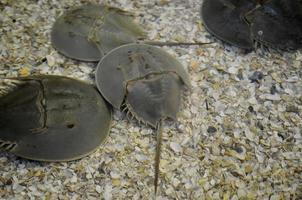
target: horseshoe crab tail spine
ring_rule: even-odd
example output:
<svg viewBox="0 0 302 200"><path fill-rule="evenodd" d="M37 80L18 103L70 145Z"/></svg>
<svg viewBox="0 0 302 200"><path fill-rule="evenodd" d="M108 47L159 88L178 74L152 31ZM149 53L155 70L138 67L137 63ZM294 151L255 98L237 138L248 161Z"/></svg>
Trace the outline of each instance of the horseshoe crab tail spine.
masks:
<svg viewBox="0 0 302 200"><path fill-rule="evenodd" d="M156 128L157 142L156 147L155 164L154 169L155 167L155 173L154 184L154 188L155 194L154 192L155 199L156 197L158 184L159 174L160 155L161 151L162 135L162 118L158 123Z"/></svg>
<svg viewBox="0 0 302 200"><path fill-rule="evenodd" d="M213 42L206 43L200 42L167 42L151 41L144 41L141 43L146 44L157 46L182 46L180 45L190 46L194 45L199 46L203 45L212 44Z"/></svg>

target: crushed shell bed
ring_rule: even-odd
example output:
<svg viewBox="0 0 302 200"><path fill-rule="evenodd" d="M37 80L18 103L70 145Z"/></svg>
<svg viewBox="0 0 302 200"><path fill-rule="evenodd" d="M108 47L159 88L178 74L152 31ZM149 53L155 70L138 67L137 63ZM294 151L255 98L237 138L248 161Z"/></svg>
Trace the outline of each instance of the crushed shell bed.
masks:
<svg viewBox="0 0 302 200"><path fill-rule="evenodd" d="M162 160L160 166L160 181L157 199L222 199L227 200L248 199L275 200L302 199L302 138L301 134L302 124L302 87L301 74L302 51L279 54L274 52L265 54L258 52L247 53L235 47L230 46L217 40L206 31L200 19L200 5L202 1L194 0L110 0L106 1L90 1L94 3L104 3L133 12L137 21L143 25L151 40L189 42L216 42L207 46L173 47L162 47L178 59L186 68L192 80L192 90L185 101L176 124L170 121L164 122L163 132ZM128 120L122 112L115 111L111 132L106 144L102 145L95 153L78 161L64 163L47 163L24 160L8 153L0 153L0 199L106 199L151 199L154 192L153 183L154 175L155 135L152 129L133 120ZM0 0L0 77L23 76L38 74L52 74L68 76L93 83L95 64L75 61L67 58L58 53L51 45L49 36L51 28L56 18L69 8L89 1L59 0L39 1L25 0Z"/></svg>

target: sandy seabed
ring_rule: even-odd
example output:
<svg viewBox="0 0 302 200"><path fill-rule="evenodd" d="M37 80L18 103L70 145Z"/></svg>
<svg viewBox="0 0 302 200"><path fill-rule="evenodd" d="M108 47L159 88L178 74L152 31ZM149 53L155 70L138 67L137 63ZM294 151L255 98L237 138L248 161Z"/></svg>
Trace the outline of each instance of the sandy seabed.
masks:
<svg viewBox="0 0 302 200"><path fill-rule="evenodd" d="M192 0L122 0L104 1L42 0L38 1L28 0L0 0L0 78L36 74L53 74L71 77L93 83L96 63L87 63L72 60L61 55L50 44L50 30L56 18L69 8L90 2L97 3L105 3L132 12L136 21L144 26L150 40L188 42L215 42L205 46L192 46L162 47L179 60L189 73L192 83L192 89L179 114L177 123L168 120L164 125L160 181L158 195L158 199L219 199L229 200L246 199L276 200L302 199L302 121L301 117L302 105L302 83L301 79L302 51L279 54L274 52L263 55L256 52L247 53L235 47L230 46L217 40L206 31L200 18L200 8L202 1ZM19 158L9 153L0 153L0 199L118 199L152 199L154 191L153 185L154 173L153 166L156 142L154 131L149 127L127 119L123 113L115 111L111 130L107 143L103 145L94 153L78 161L59 163L34 162Z"/></svg>

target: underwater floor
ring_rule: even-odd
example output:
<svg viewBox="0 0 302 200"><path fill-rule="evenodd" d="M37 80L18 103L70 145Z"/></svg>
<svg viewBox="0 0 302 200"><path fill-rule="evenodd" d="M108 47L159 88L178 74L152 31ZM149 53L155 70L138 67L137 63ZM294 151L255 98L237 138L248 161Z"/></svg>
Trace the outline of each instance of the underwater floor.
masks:
<svg viewBox="0 0 302 200"><path fill-rule="evenodd" d="M204 46L189 46L161 47L180 61L189 73L193 89L187 96L179 113L178 122L168 121L164 124L158 195L157 199L217 199L231 200L248 199L275 200L302 199L302 78L302 51L280 54L275 52L263 54L254 51L249 53L224 43L216 39L206 31L200 18L200 6L203 1L193 0L124 0L101 1L88 2L105 3L132 12L137 22L143 25L149 39L156 41L198 42L215 42ZM29 161L4 152L0 152L0 199L106 199L152 199L154 192L154 161L156 138L153 129L134 120L128 120L122 112L114 110L111 132L107 142L90 155L77 161L52 163ZM96 64L77 61L67 58L57 52L50 43L50 31L55 19L69 8L89 1L61 0L38 1L28 0L0 0L0 78L40 74L53 74L67 76L94 83L94 72Z"/></svg>

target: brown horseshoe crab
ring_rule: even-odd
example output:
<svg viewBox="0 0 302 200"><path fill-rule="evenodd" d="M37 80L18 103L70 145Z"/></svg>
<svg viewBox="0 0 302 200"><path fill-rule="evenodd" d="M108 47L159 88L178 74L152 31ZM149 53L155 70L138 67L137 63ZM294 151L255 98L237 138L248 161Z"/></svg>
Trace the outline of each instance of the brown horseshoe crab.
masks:
<svg viewBox="0 0 302 200"><path fill-rule="evenodd" d="M245 16L245 20L250 24L251 37L254 42L256 46L260 45L274 49L281 50L296 50L302 48L302 18L294 14L295 13L293 4L289 2L286 3L279 0L272 0L266 2L261 6L249 12ZM299 9L299 4L297 3L296 9ZM301 12L302 5L300 5Z"/></svg>
<svg viewBox="0 0 302 200"><path fill-rule="evenodd" d="M148 44L161 46L166 45L170 46L183 45L197 45L210 44L208 43L188 43L168 42L142 41L145 39L146 35L140 26L133 22L133 15L126 11L116 8L103 5L94 5L90 4L74 8L68 11L57 19L53 26L51 33L51 41L54 47L65 56L75 59L85 61L99 61L106 53L115 48L122 45L137 42L142 42Z"/></svg>
<svg viewBox="0 0 302 200"><path fill-rule="evenodd" d="M250 33L248 24L242 19L246 12L252 9L256 6L256 2L249 0L204 0L201 9L201 16L206 29L212 34L218 38L226 42L238 47L245 49L253 49L253 44L250 38Z"/></svg>
<svg viewBox="0 0 302 200"><path fill-rule="evenodd" d="M139 26L133 22L133 17L130 13L117 8L100 5L94 5L90 4L71 9L58 18L54 24L51 33L51 41L54 47L65 56L75 59L86 61L99 61L106 53L114 48L125 44L134 42L141 38L145 38L145 34Z"/></svg>
<svg viewBox="0 0 302 200"><path fill-rule="evenodd" d="M181 64L174 58L164 51L154 46L142 44L129 44L117 48L108 53L99 63L96 72L96 85L106 100L116 108L125 110L139 121L147 124L157 129L157 143L155 161L155 193L156 195L158 178L161 140L161 124L164 119L169 118L176 120L176 116L180 108L182 94L185 87L190 87L189 77Z"/></svg>
<svg viewBox="0 0 302 200"><path fill-rule="evenodd" d="M108 136L111 119L111 111L95 87L78 80L59 76L42 75L38 76L15 78L8 78L1 81L8 86L1 90L0 105L0 150L8 151L13 153L18 156L32 160L47 161L66 161L78 159L93 152Z"/></svg>

